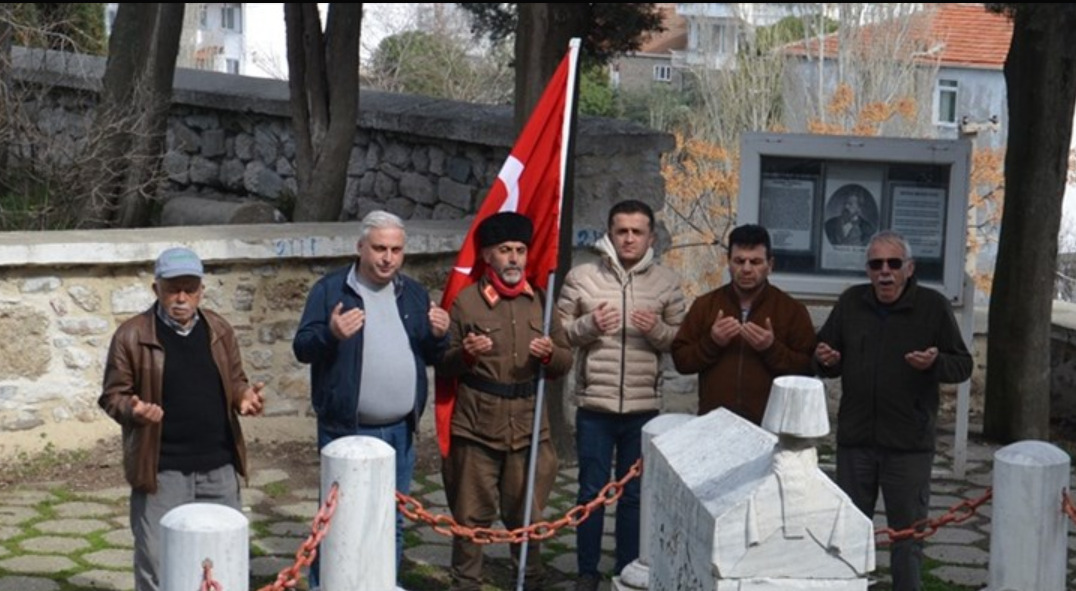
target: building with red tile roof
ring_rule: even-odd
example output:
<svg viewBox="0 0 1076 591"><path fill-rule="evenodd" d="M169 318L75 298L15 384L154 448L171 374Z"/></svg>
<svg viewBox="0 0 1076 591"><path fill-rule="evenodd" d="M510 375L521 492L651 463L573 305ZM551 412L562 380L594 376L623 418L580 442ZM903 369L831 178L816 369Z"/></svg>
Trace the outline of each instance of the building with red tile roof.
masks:
<svg viewBox="0 0 1076 591"><path fill-rule="evenodd" d="M1012 23L1009 17L987 11L983 4L961 3L925 4L923 10L898 23L879 21L866 24L850 32L830 34L821 39L792 44L782 48L786 54L800 58L798 78L793 76L787 87L791 91L786 97L789 129L804 130L811 115L820 111L816 103L819 72L818 55L822 54L826 63L822 65L825 96L830 97L838 82L846 82L855 87L855 74L840 74L836 62L840 41L844 39L867 52L882 47L919 65L922 77L914 98L921 109L929 108L929 121L920 123L914 135L929 135L940 138L973 137L979 147L1002 147L1005 142L1004 124L1007 110L1003 69L1012 35Z"/></svg>
<svg viewBox="0 0 1076 591"><path fill-rule="evenodd" d="M944 3L926 5L909 27L908 42L919 45L920 60L950 67L982 68L999 70L1003 67L1011 41L1013 25L1011 19L1006 16L987 11L983 4L967 3ZM818 41L811 40L787 46L784 52L795 55L818 55ZM875 31L889 31L886 22L866 24L855 34L868 44ZM837 56L840 35L834 33L823 38L824 56L829 57Z"/></svg>

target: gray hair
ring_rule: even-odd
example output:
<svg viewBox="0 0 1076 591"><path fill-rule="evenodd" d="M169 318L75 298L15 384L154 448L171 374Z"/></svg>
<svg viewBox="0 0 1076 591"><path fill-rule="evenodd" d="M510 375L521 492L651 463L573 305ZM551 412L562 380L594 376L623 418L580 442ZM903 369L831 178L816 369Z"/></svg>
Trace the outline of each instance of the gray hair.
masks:
<svg viewBox="0 0 1076 591"><path fill-rule="evenodd" d="M367 214L361 221L359 240L361 241L368 237L369 233L374 229L396 228L405 231L404 223L401 218L391 213L381 210L376 210Z"/></svg>
<svg viewBox="0 0 1076 591"><path fill-rule="evenodd" d="M894 230L888 229L877 232L871 239L867 247L868 252L875 243L885 243L897 246L901 248L904 254L904 259L909 260L913 259L912 251L910 245L902 234Z"/></svg>

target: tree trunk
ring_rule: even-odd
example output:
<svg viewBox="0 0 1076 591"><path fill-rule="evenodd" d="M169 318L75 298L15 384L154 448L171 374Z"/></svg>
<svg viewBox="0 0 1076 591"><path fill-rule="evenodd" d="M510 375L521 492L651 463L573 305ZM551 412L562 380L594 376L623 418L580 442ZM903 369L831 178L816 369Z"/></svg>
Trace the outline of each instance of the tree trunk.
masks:
<svg viewBox="0 0 1076 591"><path fill-rule="evenodd" d="M13 42L13 32L10 22L13 14L14 4L8 3L0 3L0 117L9 120L11 106L10 102L12 62L11 49ZM0 171L10 170L10 164L8 160L8 150L6 141L0 141ZM4 139L4 130L0 128L0 140Z"/></svg>
<svg viewBox="0 0 1076 591"><path fill-rule="evenodd" d="M168 116L171 104L174 78L182 29L171 24L184 22L185 3L166 3L161 5L158 17L158 29L155 42L144 66L144 85L149 89L142 108L146 116L145 133L137 135L134 139L132 153L133 159L127 173L124 188L120 196L115 225L126 228L148 226L150 216L149 197L145 190L154 190L162 156L166 149L166 139Z"/></svg>
<svg viewBox="0 0 1076 591"><path fill-rule="evenodd" d="M984 435L1003 443L1026 439L1049 440L1050 407L1050 340L1054 274L1076 91L1076 52L1068 39L1076 26L1076 9L1070 4L1024 4L1015 10L1013 36L1005 67L1009 120L1005 172L1005 203L990 304Z"/></svg>
<svg viewBox="0 0 1076 591"><path fill-rule="evenodd" d="M84 186L90 187L90 197L83 206L79 227L133 227L148 223L147 195L155 189L164 142L180 33L175 23L182 22L185 4L179 3L120 3L109 42L109 54L93 128L90 135L96 150L94 157L98 165L84 175Z"/></svg>
<svg viewBox="0 0 1076 591"><path fill-rule="evenodd" d="M293 221L336 221L342 210L348 167L357 123L359 79L359 44L363 4L329 3L325 35L321 33L320 17L315 3L286 3L285 7L291 112L296 143L298 193Z"/></svg>
<svg viewBox="0 0 1076 591"><path fill-rule="evenodd" d="M518 3L518 23L515 42L515 93L514 120L517 134L521 131L549 80L567 51L569 42L574 37L585 37L590 10L589 5L584 4Z"/></svg>

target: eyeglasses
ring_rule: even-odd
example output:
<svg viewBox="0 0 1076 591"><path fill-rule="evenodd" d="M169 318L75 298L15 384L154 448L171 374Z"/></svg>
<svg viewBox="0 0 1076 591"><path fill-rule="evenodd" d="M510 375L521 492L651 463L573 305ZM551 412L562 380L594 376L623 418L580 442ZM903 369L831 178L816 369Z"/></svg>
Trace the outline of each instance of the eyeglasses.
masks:
<svg viewBox="0 0 1076 591"><path fill-rule="evenodd" d="M884 259L878 258L880 259L871 259L867 261L867 264L870 269L877 271L882 269L883 265L887 265L891 270L901 270L905 259L899 258L888 258Z"/></svg>

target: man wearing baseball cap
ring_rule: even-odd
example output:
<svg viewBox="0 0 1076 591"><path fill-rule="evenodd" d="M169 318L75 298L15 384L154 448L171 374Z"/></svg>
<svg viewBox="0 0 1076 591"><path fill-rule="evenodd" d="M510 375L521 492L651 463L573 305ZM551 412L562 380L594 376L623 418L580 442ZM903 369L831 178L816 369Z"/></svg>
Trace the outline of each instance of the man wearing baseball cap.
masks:
<svg viewBox="0 0 1076 591"><path fill-rule="evenodd" d="M478 281L461 291L451 307L449 347L438 367L439 375L460 380L452 417L450 450L443 464L443 477L448 504L456 522L469 527L488 527L499 518L509 530L522 527L525 519L527 474L535 413L541 413L540 437L531 514L541 515L555 479L558 461L550 436L546 407L536 408L536 381L542 367L550 380L561 377L571 368L572 354L558 316L553 314L549 336L544 335L543 294L532 287L525 278L528 249L534 229L529 218L513 212L502 212L484 219L475 232L487 273ZM482 587L482 547L460 537L452 539L452 590L476 591ZM530 542L525 573L525 589L540 589L541 562L538 542ZM512 556L518 560L520 545L512 545Z"/></svg>
<svg viewBox="0 0 1076 591"><path fill-rule="evenodd" d="M261 383L251 385L246 377L234 329L219 314L200 307L204 270L200 258L190 249L179 247L162 251L156 261L153 288L157 301L146 311L122 323L113 335L104 370L103 391L97 402L122 428L125 476L131 486L130 523L135 542L134 561L135 591L156 591L159 587L159 521L170 509L195 501L221 504L240 510L238 477L247 475L244 442L238 416L261 414L264 402Z"/></svg>

